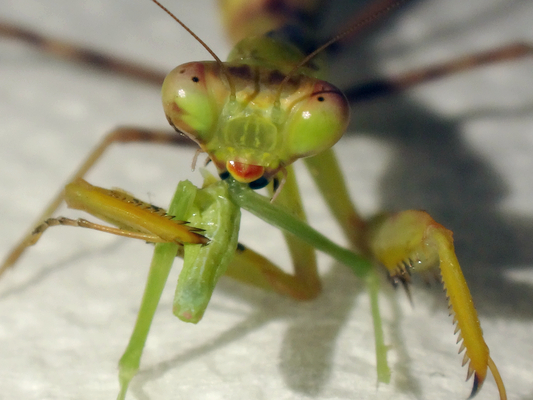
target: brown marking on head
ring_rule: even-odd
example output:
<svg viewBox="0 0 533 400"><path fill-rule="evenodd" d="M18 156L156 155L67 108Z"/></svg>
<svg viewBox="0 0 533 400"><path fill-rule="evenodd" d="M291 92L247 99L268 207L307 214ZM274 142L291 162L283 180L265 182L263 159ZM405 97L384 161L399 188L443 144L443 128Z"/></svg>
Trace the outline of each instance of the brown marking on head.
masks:
<svg viewBox="0 0 533 400"><path fill-rule="evenodd" d="M229 66L228 68L228 72L233 76L239 79L246 80L251 80L253 76L252 68L248 65L239 65L237 66Z"/></svg>

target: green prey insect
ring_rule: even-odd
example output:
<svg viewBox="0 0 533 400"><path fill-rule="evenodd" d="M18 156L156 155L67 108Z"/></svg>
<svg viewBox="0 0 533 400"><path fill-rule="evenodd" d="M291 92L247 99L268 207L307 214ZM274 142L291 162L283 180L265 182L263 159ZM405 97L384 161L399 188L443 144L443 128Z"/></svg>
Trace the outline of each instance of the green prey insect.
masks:
<svg viewBox="0 0 533 400"><path fill-rule="evenodd" d="M319 168L326 170L316 180L328 199L328 183L338 189L344 187L337 179L341 175L328 149L338 140L347 123L346 105L340 92L325 82L301 72L304 66L299 64L303 57L283 48L282 52L297 60L293 65L278 52L269 65L262 57L260 73L250 81L250 66L257 67L249 42L236 47L226 67L217 62L187 64L178 67L169 75L163 89L163 101L169 123L197 141L216 166L224 182L206 174L204 188L198 189L186 182L180 183L168 212L138 200L122 191L97 188L78 178L66 187L65 198L70 207L82 209L118 227L108 228L81 220L53 218L38 227L27 244L33 244L47 227L54 225L74 225L97 229L157 243L143 304L130 343L120 363L121 398L125 397L128 384L139 368L140 357L157 303L173 260L178 252L186 259L176 291L174 313L187 322L198 322L203 315L217 280L223 273L262 287L269 287L297 298L313 298L319 290L313 276L306 276L311 282L297 282L249 250L237 245L240 208L246 209L298 238L288 237L289 244L298 262L310 255L301 241L332 256L367 280L373 303L373 314L376 332L378 380L388 382L389 376L377 305L375 276L368 258L378 259L398 282L408 284L410 269L426 270L440 264L453 312L457 314L457 331L462 330L466 361L471 361L468 374L476 376L472 396L482 385L488 365L498 382L501 398L505 398L505 389L483 339L469 293L455 256L450 232L432 220L426 213L415 211L380 216L368 222L359 221L343 202L347 196L343 192L332 206L352 242L366 258L335 245L302 222L299 201L290 164L300 158L325 153L308 161L311 169ZM279 207L254 194L246 187L259 188L277 179L276 202ZM274 84L275 89L268 91L262 87L264 81ZM325 104L327 110L316 112L316 105L309 102ZM281 126L284 130L282 143L275 137ZM258 49L270 46L262 38ZM354 233L354 225L364 233ZM250 109L253 102L260 112ZM293 74L294 64L299 72Z"/></svg>

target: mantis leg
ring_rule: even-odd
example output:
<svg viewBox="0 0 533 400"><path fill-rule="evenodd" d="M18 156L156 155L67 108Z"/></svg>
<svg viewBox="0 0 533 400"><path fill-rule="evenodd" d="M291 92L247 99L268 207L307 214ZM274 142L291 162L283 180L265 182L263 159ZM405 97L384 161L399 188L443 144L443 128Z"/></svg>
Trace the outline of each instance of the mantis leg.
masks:
<svg viewBox="0 0 533 400"><path fill-rule="evenodd" d="M358 102L371 100L377 97L384 96L409 89L417 85L437 79L483 66L508 61L515 60L533 55L533 46L522 43L512 43L504 46L486 51L468 55L443 63L408 72L397 76L381 80L370 81L362 84L357 85L345 91L345 95L353 105Z"/></svg>
<svg viewBox="0 0 533 400"><path fill-rule="evenodd" d="M171 243L180 244L187 243L206 244L209 240L200 234L202 230L189 226L186 222L170 218L166 212L160 208L144 202L118 189L109 190L94 186L80 178L65 186L64 194L65 201L69 207L87 212L99 218L119 227L119 228L98 224L82 219L73 219L62 217L47 219L35 228L24 243L26 247L35 244L49 227L61 225L86 228L135 239L139 239L151 243Z"/></svg>
<svg viewBox="0 0 533 400"><path fill-rule="evenodd" d="M284 230L283 232L293 264L294 274L288 274L272 263L268 259L241 245L237 249L235 256L226 273L229 276L240 281L277 292L299 300L308 300L317 296L320 292L321 286L318 274L314 247L296 236ZM306 219L293 168L288 167L283 188L273 203L281 207L298 219L305 223Z"/></svg>
<svg viewBox="0 0 533 400"><path fill-rule="evenodd" d="M125 399L126 393L130 382L137 372L140 365L140 360L153 318L175 257L179 248L176 243L160 243L156 245L143 296L133 331L125 351L119 362L119 376L120 390L117 399ZM180 184L169 209L169 213L179 218L185 218L189 210L195 194Z"/></svg>
<svg viewBox="0 0 533 400"><path fill-rule="evenodd" d="M362 251L366 248L363 243L363 236L365 223L359 215L349 195L345 180L334 151L330 149L316 156L304 159L305 163L328 206L330 210L341 227L345 235L350 241L351 245Z"/></svg>
<svg viewBox="0 0 533 400"><path fill-rule="evenodd" d="M365 279L369 290L372 312L376 344L377 375L379 382L390 382L390 370L388 366L386 357L387 349L384 340L381 318L378 305L379 280L369 261L363 257L336 245L292 215L284 213L275 206L270 204L265 198L234 182L230 182L230 195L235 203L271 224L298 237L302 241L330 255L340 262L351 268L356 275ZM244 261L248 261L252 265L259 265L259 267L250 268L259 278L256 282L263 282L266 287L270 282L265 282L265 277L273 268L264 263L264 258L253 259L250 253L240 257L244 260L237 268L237 272L232 272L232 266L227 269L231 274L246 277L251 276L243 272L246 265ZM239 249L231 265L234 265L239 258ZM273 281L277 284L284 283L284 279ZM263 274L257 274L258 269L263 269ZM277 286L271 285L283 293L279 288L281 285Z"/></svg>
<svg viewBox="0 0 533 400"><path fill-rule="evenodd" d="M0 22L0 36L6 37L22 41L42 51L66 60L92 65L98 68L114 72L141 80L159 85L163 82L166 74L133 62L125 60L66 41L45 36L35 31L5 22Z"/></svg>
<svg viewBox="0 0 533 400"><path fill-rule="evenodd" d="M128 127L120 127L111 132L94 148L69 181L75 181L84 177L91 168L102 156L107 148L112 144L117 142L120 143L145 142L163 144L181 145L190 141L184 137L176 134L170 134L160 130L150 130ZM52 215L62 203L65 197L65 191L61 190L49 204L37 219L30 229L12 250L5 259L0 267L0 276L15 263L25 250L35 239L34 230Z"/></svg>
<svg viewBox="0 0 533 400"><path fill-rule="evenodd" d="M158 243L154 251L154 256L150 268L141 304L133 331L126 349L119 362L119 378L120 390L117 399L125 399L128 385L139 369L141 357L154 315L169 274L177 249L177 245L170 243Z"/></svg>
<svg viewBox="0 0 533 400"><path fill-rule="evenodd" d="M265 258L243 247L238 248L236 255L227 272L231 277L261 287L268 287L278 292L300 300L312 299L317 296L320 291L320 284L318 276L314 251L315 248L331 254L328 248L321 248L316 242L310 243L305 241L312 233L291 231L290 227L284 225L287 221L271 219L267 213L272 211L263 197L243 190L238 184L234 185L230 184L230 194L234 194L233 200L242 207L255 214L269 223L282 229L290 252L294 267L294 275L287 274L274 265ZM360 221L353 207L346 191L342 195L342 190L338 190L337 183L341 183L345 187L340 171L335 161L333 153L328 151L326 156L313 157L319 163L314 166L326 167L328 173L326 179L319 179L319 185L322 192L328 194L327 200L341 222L347 214L353 220ZM296 219L305 223L305 216L293 169L289 167L287 171L285 184L274 204L290 214ZM368 263L361 257L356 261L349 256L345 259L343 255L339 254L338 260L349 265L352 264L355 273L362 277L368 272ZM353 225L348 224L342 225L348 235L354 233ZM250 198L244 199L240 198L240 194L248 194ZM329 163L333 164L332 168L327 168Z"/></svg>
<svg viewBox="0 0 533 400"><path fill-rule="evenodd" d="M302 299L311 299L317 296L321 289L321 284L318 275L315 252L314 248L297 237L284 231L283 232L289 250L293 265L295 278L294 287L295 291L290 296ZM286 208L292 214L304 222L306 222L306 218L293 167L291 165L287 170L285 184L283 188L276 199L276 204Z"/></svg>
<svg viewBox="0 0 533 400"><path fill-rule="evenodd" d="M208 304L215 285L235 253L240 221L240 209L228 198L226 182L217 181L200 190L187 181L180 182L168 212L137 199L120 190L109 190L93 186L79 178L65 187L65 200L70 207L83 210L120 228L114 228L88 222L61 218L48 219L33 234L34 243L49 226L66 225L89 228L157 243L135 327L125 352L119 363L120 399L124 399L129 383L138 370L142 353L159 300L173 262L181 246L185 261L178 282L174 304L174 313L182 320L195 323L200 320ZM183 220L191 221L192 226Z"/></svg>
<svg viewBox="0 0 533 400"><path fill-rule="evenodd" d="M459 333L458 342L462 341L460 352L465 351L463 365L469 362L467 379L474 375L474 381L471 396L476 394L484 382L488 368L493 372L502 400L506 399L506 391L496 366L490 357L488 348L483 337L477 313L474 307L472 298L455 253L451 231L438 224L424 211L406 211L393 214L382 214L366 224L359 218L349 199L344 181L332 152L308 159L307 164L319 188L336 218L354 244L370 257L377 260L387 268L394 283L401 281L407 289L411 272L416 270L423 273L438 266L449 301L450 312L454 315L455 333ZM379 357L384 358L386 353L379 314L376 291L377 281L373 271L366 278L370 291L375 330L378 362L378 374L380 381L387 381L389 377L388 370L379 366L387 363L380 363ZM318 174L318 166L322 167Z"/></svg>
<svg viewBox="0 0 533 400"><path fill-rule="evenodd" d="M367 254L365 231L366 224L359 215L349 195L345 180L333 150L331 149L317 156L305 159L306 164L314 180L335 218L352 245L365 254ZM390 382L390 370L386 360L387 353L378 301L379 279L375 270L371 270L365 278L371 302L376 348L376 362L378 381L385 383Z"/></svg>
<svg viewBox="0 0 533 400"><path fill-rule="evenodd" d="M381 215L369 222L368 237L369 248L376 259L386 267L393 279L409 283L411 271L424 272L439 267L442 280L448 299L450 312L456 325L455 333L458 334L458 343L462 341L459 352L464 352L463 365L468 364L467 379L474 376L471 398L480 390L487 373L487 369L491 370L497 384L501 400L507 399L505 387L497 369L489 354L489 349L484 340L480 324L471 295L456 256L451 232L433 220L426 212L410 210L397 213Z"/></svg>
<svg viewBox="0 0 533 400"><path fill-rule="evenodd" d="M234 264L244 278L254 284L258 283L241 267L250 265L253 273L262 269L254 266L259 259L253 257L253 253L240 249L235 253L239 216L239 208L231 199L236 198L228 193L228 188L235 192L237 187L263 199L262 204L277 219L294 227L287 230L301 238L303 243L291 242L302 246L307 242L306 247L326 249L363 275L368 271L368 265L359 256L335 245L301 221L297 206L289 210L285 207L274 207L263 197L252 192L241 184L234 182L219 182L209 185L197 193L214 188L214 193L207 208L204 200L195 198L193 204L211 211L189 211L184 214L177 214L172 203L169 213L181 219L187 219L197 226L201 226L200 221L207 219L206 230L214 225L215 230L208 235L212 242L204 246L185 243L184 266L178 281L174 306L174 313L182 320L195 323L202 317L218 277ZM157 244L154 256L136 325L128 346L119 364L119 377L121 388L118 399L124 399L129 383L139 368L141 355L151 322L173 259L178 248L171 244ZM303 282L303 286L315 278L301 267L294 278ZM181 195L180 188L193 185L187 182L181 182L173 202L187 203L187 196ZM280 286L276 277L279 273L276 267L270 266L269 271L275 273L270 276L270 286L275 289ZM293 284L289 278L286 286L294 293ZM295 259L300 260L302 255L297 255ZM259 274L260 278L264 278L265 274ZM308 288L303 291L309 293ZM304 277L299 279L298 274Z"/></svg>

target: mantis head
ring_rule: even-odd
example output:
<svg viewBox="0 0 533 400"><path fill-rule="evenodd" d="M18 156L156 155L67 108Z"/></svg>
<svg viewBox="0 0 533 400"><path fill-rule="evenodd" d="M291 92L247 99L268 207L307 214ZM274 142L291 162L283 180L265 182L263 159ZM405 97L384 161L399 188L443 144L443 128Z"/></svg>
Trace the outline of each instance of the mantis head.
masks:
<svg viewBox="0 0 533 400"><path fill-rule="evenodd" d="M341 91L334 86L322 80L304 75L295 74L285 81L286 75L278 69L238 62L225 63L223 68L218 62L194 62L179 66L169 73L164 82L162 90L163 106L170 124L196 142L209 156L216 166L220 175L223 179L231 175L238 181L249 184L253 189L264 187L278 173L298 159L319 154L334 145L344 133L349 120L349 105Z"/></svg>

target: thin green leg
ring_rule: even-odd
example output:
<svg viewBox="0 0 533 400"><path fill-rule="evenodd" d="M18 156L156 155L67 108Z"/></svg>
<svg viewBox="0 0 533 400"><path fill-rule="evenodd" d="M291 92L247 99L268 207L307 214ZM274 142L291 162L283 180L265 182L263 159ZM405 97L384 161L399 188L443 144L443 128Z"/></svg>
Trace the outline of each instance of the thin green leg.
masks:
<svg viewBox="0 0 533 400"><path fill-rule="evenodd" d="M178 245L171 243L160 243L155 245L155 249L137 319L129 342L126 349L119 362L119 379L120 389L117 399L124 400L130 381L138 371L143 350L155 312L171 268L178 250ZM176 191L168 211L169 215L175 215L177 219L184 219L194 199L194 192L187 191L181 182Z"/></svg>
<svg viewBox="0 0 533 400"><path fill-rule="evenodd" d="M152 321L164 287L177 252L178 245L171 243L161 243L155 245L155 249L144 293L134 329L126 349L119 362L119 377L120 391L117 400L124 400L126 395L129 383L138 371L143 350L150 328Z"/></svg>
<svg viewBox="0 0 533 400"><path fill-rule="evenodd" d="M363 252L367 249L363 239L365 223L359 215L349 195L344 176L339 166L338 161L333 149L330 149L316 156L304 159L304 161L321 193L338 223L342 228L345 235L356 248Z"/></svg>
<svg viewBox="0 0 533 400"><path fill-rule="evenodd" d="M388 347L386 344L385 346L383 329L378 300L379 288L379 278L375 269L372 269L368 274L366 280L367 286L369 293L371 305L371 310L373 321L375 339L377 376L379 382L388 384L390 382L391 372L387 362L387 355Z"/></svg>
<svg viewBox="0 0 533 400"><path fill-rule="evenodd" d="M291 233L317 249L331 256L338 261L351 268L354 273L360 277L365 277L370 269L372 268L372 264L365 258L355 253L336 244L299 219L295 217L284 209L270 203L268 199L254 192L247 187L231 179L228 179L230 196L236 204L262 219L273 226Z"/></svg>
<svg viewBox="0 0 533 400"><path fill-rule="evenodd" d="M351 243L365 255L368 251L364 233L366 224L359 215L349 195L345 180L333 150L331 149L323 153L304 160L315 182L333 214ZM371 269L366 276L366 281L370 297L376 348L376 362L378 382L389 383L391 374L387 361L387 347L384 342L383 330L378 301L379 285L379 278L375 269Z"/></svg>
<svg viewBox="0 0 533 400"><path fill-rule="evenodd" d="M298 284L305 290L299 292L305 294L299 298L307 300L314 298L320 293L321 287L318 271L315 251L314 247L306 243L296 236L285 231L282 231L289 250L294 269L294 274L296 278L302 284ZM293 167L289 166L287 169L286 182L274 203L279 206L286 208L286 210L306 224L307 221Z"/></svg>

